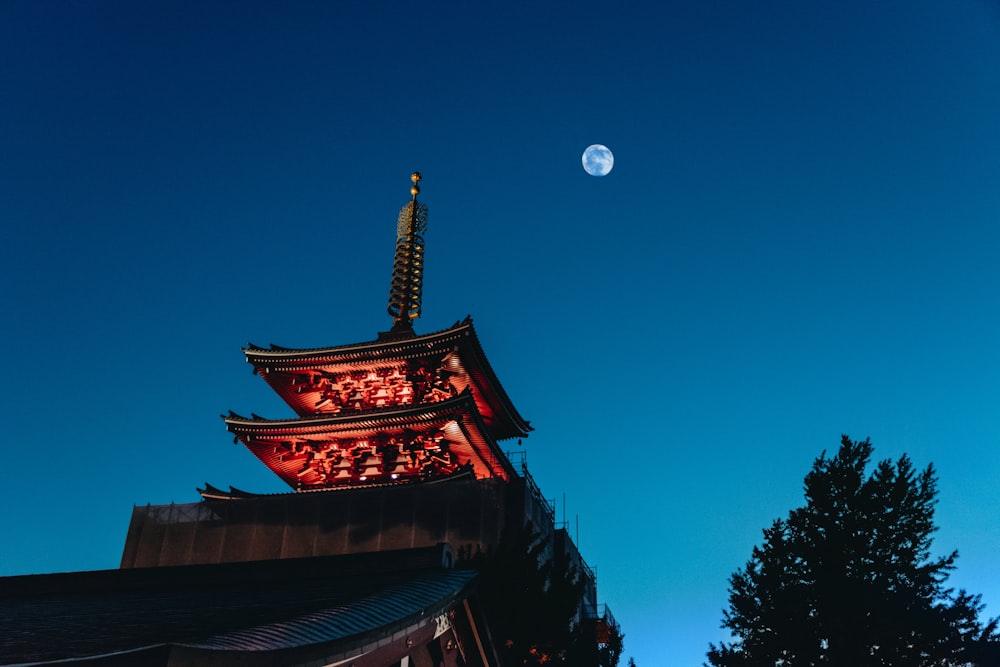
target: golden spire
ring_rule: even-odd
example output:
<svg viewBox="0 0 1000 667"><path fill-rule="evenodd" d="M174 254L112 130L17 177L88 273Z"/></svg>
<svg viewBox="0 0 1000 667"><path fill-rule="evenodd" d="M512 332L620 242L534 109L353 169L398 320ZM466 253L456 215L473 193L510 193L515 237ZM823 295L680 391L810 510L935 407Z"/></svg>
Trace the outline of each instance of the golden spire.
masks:
<svg viewBox="0 0 1000 667"><path fill-rule="evenodd" d="M388 312L394 321L392 333L412 332L412 321L420 315L424 261L424 244L423 235L427 226L427 207L418 201L420 173L415 171L411 177L413 184L410 191L413 198L401 210L398 218L396 247L388 308Z"/></svg>

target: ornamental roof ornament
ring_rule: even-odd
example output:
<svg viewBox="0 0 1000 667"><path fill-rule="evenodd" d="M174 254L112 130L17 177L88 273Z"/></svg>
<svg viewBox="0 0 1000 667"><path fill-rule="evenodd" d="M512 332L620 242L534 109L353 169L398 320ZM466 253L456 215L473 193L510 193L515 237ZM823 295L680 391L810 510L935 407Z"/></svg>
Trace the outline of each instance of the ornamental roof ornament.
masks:
<svg viewBox="0 0 1000 667"><path fill-rule="evenodd" d="M426 205L417 201L421 176L420 172L414 172L411 177L413 184L410 190L412 198L401 210L398 218L396 246L388 307L388 312L395 322L390 333L397 335L414 335L412 321L420 316L424 262L424 244L423 235L426 230L428 213Z"/></svg>

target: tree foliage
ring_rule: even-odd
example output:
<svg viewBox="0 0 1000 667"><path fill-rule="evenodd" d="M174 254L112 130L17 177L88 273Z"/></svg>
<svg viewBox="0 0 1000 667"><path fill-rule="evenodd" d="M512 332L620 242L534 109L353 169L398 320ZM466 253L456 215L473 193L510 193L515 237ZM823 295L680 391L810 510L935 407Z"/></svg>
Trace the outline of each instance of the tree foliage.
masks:
<svg viewBox="0 0 1000 667"><path fill-rule="evenodd" d="M498 546L491 552L471 555L465 559L465 564L478 570L482 576L479 591L500 647L500 655L504 665L530 665L563 664L585 667L616 667L622 648L622 635L615 631L607 644L597 645L593 634L574 621L580 608L586 585L580 573L567 555L555 550L550 559L545 556L549 548L549 540L542 538L527 524L519 530L505 530Z"/></svg>
<svg viewBox="0 0 1000 667"><path fill-rule="evenodd" d="M730 577L729 607L724 613L722 626L733 632L734 643L710 646L707 659L715 667L798 665L951 667L961 665L1000 666L1000 639L996 620L982 624L978 618L983 608L979 597L944 587L958 552L932 558L931 549L937 486L933 465L919 472L907 456L877 463L867 475L873 449L869 440L854 442L845 435L835 456L828 458L824 451L805 478L805 504L763 531L763 545L754 549L749 563Z"/></svg>

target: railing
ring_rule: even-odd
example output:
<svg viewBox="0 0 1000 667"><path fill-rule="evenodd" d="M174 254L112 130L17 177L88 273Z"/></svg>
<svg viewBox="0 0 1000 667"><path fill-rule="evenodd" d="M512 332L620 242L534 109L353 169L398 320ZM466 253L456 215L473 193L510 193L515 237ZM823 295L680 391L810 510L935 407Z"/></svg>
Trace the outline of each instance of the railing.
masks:
<svg viewBox="0 0 1000 667"><path fill-rule="evenodd" d="M555 529L564 531L569 538L568 522L556 523L555 518L556 509L554 500L550 501L544 497L539 487L528 470L526 459L526 453L522 451L513 452L507 451L506 455L512 464L519 463L520 473L526 484L532 497L544 511ZM579 563L584 575L596 585L596 574L583 558L574 542L570 541L576 554L575 560Z"/></svg>
<svg viewBox="0 0 1000 667"><path fill-rule="evenodd" d="M596 576L594 572L590 566L586 562L581 555L579 559L579 562L584 573L589 579L592 582L596 585Z"/></svg>
<svg viewBox="0 0 1000 667"><path fill-rule="evenodd" d="M544 497L539 487L528 470L526 460L525 452L522 451L518 452L506 452L507 458L513 463L520 462L520 474L525 481L529 491L534 500L542 507L550 521L555 525L555 514L556 510L554 501L550 501Z"/></svg>
<svg viewBox="0 0 1000 667"><path fill-rule="evenodd" d="M596 641L601 644L605 644L609 642L613 634L621 635L620 627L610 610L606 604L600 604L595 607L588 607L584 609L584 617L594 622Z"/></svg>
<svg viewBox="0 0 1000 667"><path fill-rule="evenodd" d="M144 513L146 517L156 521L162 525L167 525L208 522L220 519L220 517L209 504L202 502L191 503L162 505L148 505L135 508Z"/></svg>

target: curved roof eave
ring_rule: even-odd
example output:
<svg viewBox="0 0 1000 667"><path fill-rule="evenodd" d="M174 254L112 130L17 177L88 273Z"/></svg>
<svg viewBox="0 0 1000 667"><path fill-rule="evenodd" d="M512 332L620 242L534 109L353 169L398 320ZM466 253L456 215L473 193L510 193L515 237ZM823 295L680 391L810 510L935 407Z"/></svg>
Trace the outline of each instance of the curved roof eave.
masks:
<svg viewBox="0 0 1000 667"><path fill-rule="evenodd" d="M453 473L439 477L401 482L380 482L347 486L330 486L297 488L290 491L259 493L246 491L230 486L231 492L226 492L206 482L204 489L196 489L204 501L230 501L249 500L282 496L300 496L312 494L335 493L343 493L361 490L369 490L375 488L395 488L414 485L427 486L442 484L464 479L474 479L474 473L466 468Z"/></svg>
<svg viewBox="0 0 1000 667"><path fill-rule="evenodd" d="M248 418L231 411L229 416L221 416L231 432L235 432L234 428L246 433L251 433L255 430L264 430L288 428L336 431L341 427L345 430L363 430L404 426L409 423L424 423L467 413L473 415L486 434L485 425L470 392L464 392L458 396L436 403L424 403L354 412L330 414L282 419L269 419L254 415Z"/></svg>
<svg viewBox="0 0 1000 667"><path fill-rule="evenodd" d="M528 436L532 428L529 421L522 417L507 394L488 360L469 316L447 329L406 339L382 340L324 348L294 349L272 345L269 349L253 345L243 348L247 361L257 369L289 365L303 369L319 365L372 363L384 360L404 358L458 346L466 353L461 356L469 362L468 372L475 380L480 391L503 416L506 427L498 427L495 437L499 440Z"/></svg>
<svg viewBox="0 0 1000 667"><path fill-rule="evenodd" d="M527 437L532 428L529 421L523 418L517 410L500 382L486 356L472 323L471 318L467 318L468 333L474 344L471 347L477 366L484 373L487 386L496 395L499 405L503 407L506 416L509 422L514 428L514 432L508 434L502 434L497 437L502 440L517 437Z"/></svg>
<svg viewBox="0 0 1000 667"><path fill-rule="evenodd" d="M390 636L403 627L429 623L467 597L476 583L477 573L469 570L447 570L417 576L407 581L359 600L321 610L292 619L223 633L198 641L181 644L187 647L215 652L274 651L342 643L366 639L370 641Z"/></svg>
<svg viewBox="0 0 1000 667"><path fill-rule="evenodd" d="M268 347L262 347L250 343L243 350L249 363L256 365L266 365L268 361L288 361L301 360L307 362L319 361L326 363L347 362L365 360L376 360L389 354L396 354L452 338L456 333L473 324L470 316L448 328L427 334L404 338L377 340L351 344L314 348L288 348L272 344Z"/></svg>
<svg viewBox="0 0 1000 667"><path fill-rule="evenodd" d="M466 390L457 397L436 403L421 404L349 414L323 415L276 420L270 420L255 415L249 419L234 413L223 417L228 429L287 483L291 486L295 485L290 475L284 475L273 467L257 450L257 443L288 439L369 437L371 433L381 431L401 431L412 428L418 430L436 425L440 427L451 421L457 423L476 459L490 475L497 475L508 479L516 476L514 468L486 425L470 391Z"/></svg>

